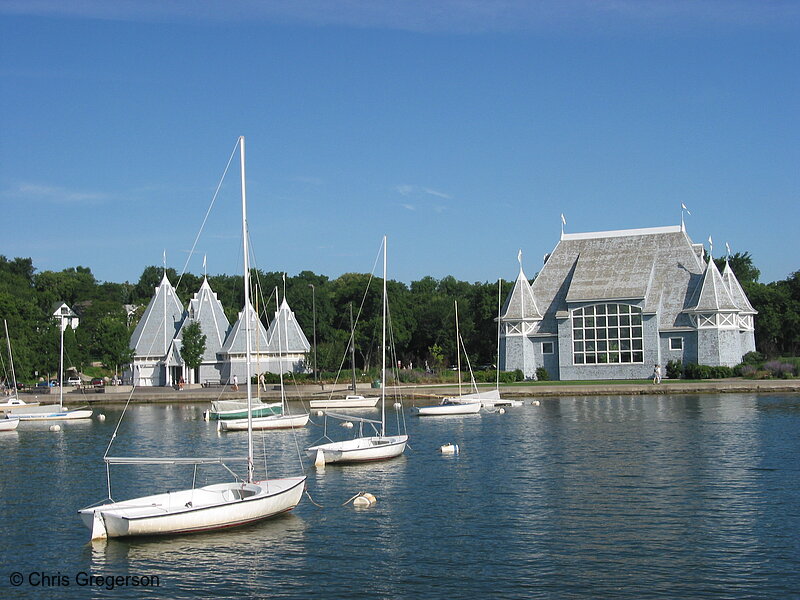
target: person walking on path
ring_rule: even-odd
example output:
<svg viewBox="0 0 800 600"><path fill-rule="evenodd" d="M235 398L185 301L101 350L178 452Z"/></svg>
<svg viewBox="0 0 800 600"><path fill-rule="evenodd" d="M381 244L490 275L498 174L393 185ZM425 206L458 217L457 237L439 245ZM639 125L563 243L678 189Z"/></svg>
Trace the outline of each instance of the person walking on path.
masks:
<svg viewBox="0 0 800 600"><path fill-rule="evenodd" d="M653 384L657 384L661 383L661 374L660 365L656 364L654 365L653 378Z"/></svg>
<svg viewBox="0 0 800 600"><path fill-rule="evenodd" d="M238 379L237 375L234 375L232 381L232 390L234 391L238 391L239 388L238 383Z"/></svg>

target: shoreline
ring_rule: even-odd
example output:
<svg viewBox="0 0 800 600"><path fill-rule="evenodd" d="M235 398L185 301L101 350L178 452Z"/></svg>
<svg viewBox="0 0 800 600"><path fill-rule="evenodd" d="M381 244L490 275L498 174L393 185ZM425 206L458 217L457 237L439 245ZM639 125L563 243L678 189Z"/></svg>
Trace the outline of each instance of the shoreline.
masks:
<svg viewBox="0 0 800 600"><path fill-rule="evenodd" d="M664 381L660 384L644 383L583 383L579 384L559 383L509 384L500 386L501 396L509 398L552 398L562 396L666 395L679 394L742 393L800 393L800 379L782 380L761 380L726 379L697 382ZM71 390L64 395L64 405L110 405L127 403L130 396L132 403L141 404L164 403L207 403L214 400L244 398L244 390L234 392L227 388L206 388L196 385L180 390L169 388L148 388L142 387L132 390L131 386L119 386L104 388L100 394L95 390ZM453 384L429 384L421 385L387 386L387 396L397 397L398 393L404 401L422 405L434 403L444 397L458 395L458 386ZM351 392L346 385L326 386L310 384L288 388L286 394L288 402L305 402L330 396L341 397ZM269 401L279 401L281 396L277 386L269 386L268 390L257 393L253 384L253 398L259 397ZM381 391L364 384L358 386L357 392L365 396L379 396ZM52 394L26 393L26 397L45 403L52 400ZM493 389L493 385L481 385L478 389Z"/></svg>

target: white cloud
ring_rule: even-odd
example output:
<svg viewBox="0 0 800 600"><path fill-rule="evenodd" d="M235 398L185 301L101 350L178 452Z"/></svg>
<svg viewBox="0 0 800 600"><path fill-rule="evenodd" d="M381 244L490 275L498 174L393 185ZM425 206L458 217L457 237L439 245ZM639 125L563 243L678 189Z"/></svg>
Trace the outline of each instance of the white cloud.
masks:
<svg viewBox="0 0 800 600"><path fill-rule="evenodd" d="M601 28L605 25L619 23L635 26L683 23L690 26L720 24L751 27L766 24L790 26L800 21L800 4L791 0L773 0L769 2L754 2L750 0L566 0L407 0L294 0L290 2L275 0L195 0L191 2L154 0L4 0L0 5L0 13L43 16L131 21L203 21L224 22L259 21L317 26L338 26L371 29L389 29L431 33L480 33L494 31L550 30L555 26L587 26Z"/></svg>
<svg viewBox="0 0 800 600"><path fill-rule="evenodd" d="M32 183L21 183L3 192L3 196L11 199L36 202L43 202L59 204L101 204L108 200L109 196L103 193L72 190L61 187Z"/></svg>

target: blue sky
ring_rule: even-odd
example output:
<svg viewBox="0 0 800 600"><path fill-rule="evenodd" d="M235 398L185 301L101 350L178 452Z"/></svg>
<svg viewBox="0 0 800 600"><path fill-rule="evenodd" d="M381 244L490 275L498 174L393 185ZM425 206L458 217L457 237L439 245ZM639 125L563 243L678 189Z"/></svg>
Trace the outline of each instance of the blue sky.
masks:
<svg viewBox="0 0 800 600"><path fill-rule="evenodd" d="M246 136L250 228L258 268L295 274L306 269L332 277L371 268L383 233L389 235L389 277L409 282L427 275L477 281L515 278L520 247L527 273L532 276L558 241L563 212L570 232L678 225L682 201L692 211L685 224L695 243L714 239L714 255L722 255L726 241L734 252L750 251L765 283L797 271L800 177L800 4L794 2L567 0L561 2L449 0L439 1L176 1L0 0L0 255L31 257L39 271L87 265L101 281L137 281L145 265L160 265L165 250L169 267L201 274L204 253L210 274L240 272L238 172L228 174L193 256L188 256L238 135Z"/></svg>

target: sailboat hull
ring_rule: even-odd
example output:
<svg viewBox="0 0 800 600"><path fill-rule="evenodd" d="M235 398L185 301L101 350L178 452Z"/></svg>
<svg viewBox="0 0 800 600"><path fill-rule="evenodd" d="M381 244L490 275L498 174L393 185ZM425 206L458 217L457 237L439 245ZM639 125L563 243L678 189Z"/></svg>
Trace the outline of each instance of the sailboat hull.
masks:
<svg viewBox="0 0 800 600"><path fill-rule="evenodd" d="M414 408L419 416L424 416L455 415L473 414L477 413L481 410L482 406L481 402L477 400L472 402L454 403L447 403L431 406Z"/></svg>
<svg viewBox="0 0 800 600"><path fill-rule="evenodd" d="M251 419L253 430L286 429L304 427L308 422L309 418L309 414L297 414L273 415L262 417L255 417ZM226 420L219 420L219 428L222 431L247 431L248 427L248 420L246 419Z"/></svg>
<svg viewBox="0 0 800 600"><path fill-rule="evenodd" d="M308 456L316 459L318 452L322 452L326 463L347 463L376 461L389 459L399 456L404 452L408 439L408 435L399 435L397 436L379 436L358 438L341 442L334 442L310 447L306 449Z"/></svg>
<svg viewBox="0 0 800 600"><path fill-rule="evenodd" d="M170 535L209 531L239 526L270 518L293 509L299 502L305 488L306 476L249 483L233 482L145 497L79 510L83 523L92 531L92 539L116 537Z"/></svg>
<svg viewBox="0 0 800 600"><path fill-rule="evenodd" d="M366 397L359 395L350 395L345 398L333 399L313 400L309 402L311 409L352 408L372 408L376 406L380 399L379 397Z"/></svg>
<svg viewBox="0 0 800 600"><path fill-rule="evenodd" d="M19 424L19 419L14 418L12 419L0 419L0 431L11 431L17 428Z"/></svg>
<svg viewBox="0 0 800 600"><path fill-rule="evenodd" d="M92 417L93 411L88 409L84 410L79 409L73 410L68 410L57 405L45 405L31 408L33 409L20 409L11 411L10 418L18 418L23 421L43 421L66 420L87 419Z"/></svg>
<svg viewBox="0 0 800 600"><path fill-rule="evenodd" d="M212 408L209 412L209 416L213 419L247 419L248 409L247 401L233 400L223 400L212 402ZM279 402L257 405L252 407L252 416L257 417L265 417L271 415L278 415L282 413L282 403Z"/></svg>

